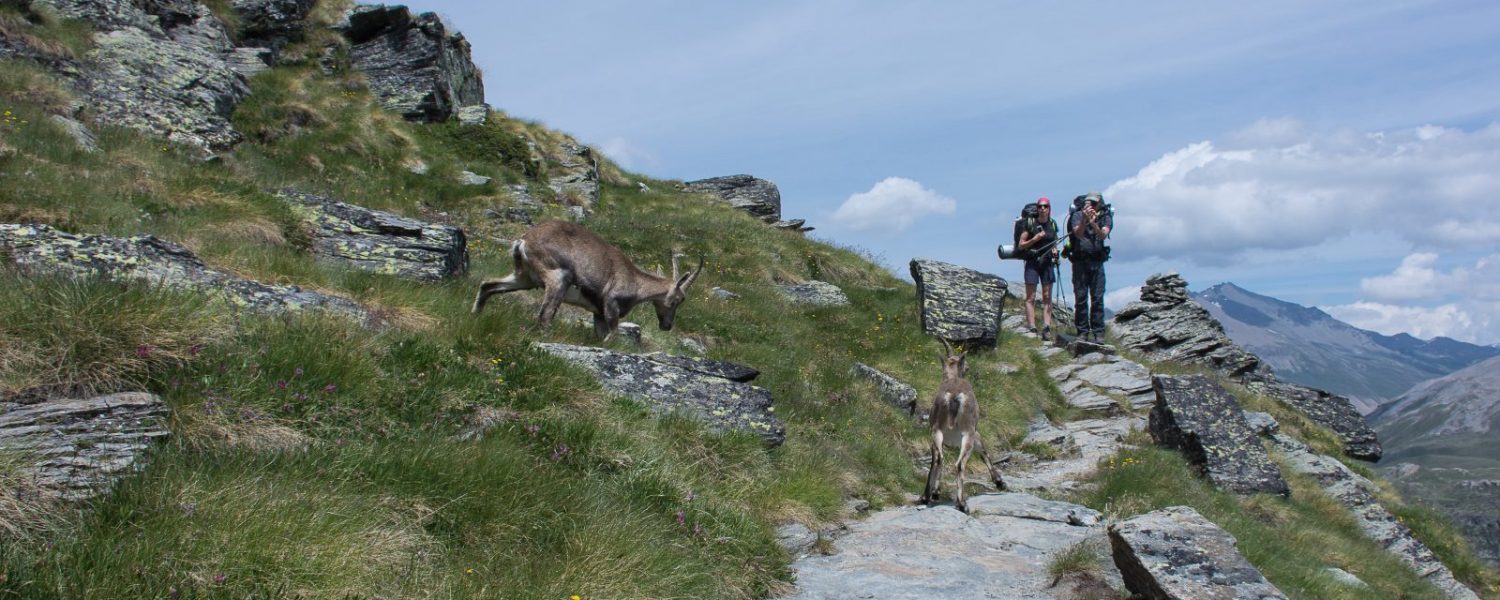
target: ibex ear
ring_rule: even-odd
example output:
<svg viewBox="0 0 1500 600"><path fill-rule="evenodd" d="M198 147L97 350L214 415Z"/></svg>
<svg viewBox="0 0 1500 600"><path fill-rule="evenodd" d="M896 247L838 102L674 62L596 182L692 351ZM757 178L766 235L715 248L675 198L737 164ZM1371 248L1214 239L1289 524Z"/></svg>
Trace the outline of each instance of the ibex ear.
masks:
<svg viewBox="0 0 1500 600"><path fill-rule="evenodd" d="M958 357L959 363L958 365L960 377L966 375L967 369L966 356L966 352L961 352Z"/></svg>
<svg viewBox="0 0 1500 600"><path fill-rule="evenodd" d="M684 290L693 284L701 272L704 266L704 258L700 256L700 262L698 266L693 272L686 275L677 280L677 289Z"/></svg>

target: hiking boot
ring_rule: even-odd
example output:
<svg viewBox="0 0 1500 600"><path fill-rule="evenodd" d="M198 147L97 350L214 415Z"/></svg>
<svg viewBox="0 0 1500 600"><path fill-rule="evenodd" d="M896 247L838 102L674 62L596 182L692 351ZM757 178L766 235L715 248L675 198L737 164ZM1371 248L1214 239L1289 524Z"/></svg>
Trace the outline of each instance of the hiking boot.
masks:
<svg viewBox="0 0 1500 600"><path fill-rule="evenodd" d="M1041 337L1042 341L1047 342L1051 341L1051 326L1044 326L1041 333Z"/></svg>

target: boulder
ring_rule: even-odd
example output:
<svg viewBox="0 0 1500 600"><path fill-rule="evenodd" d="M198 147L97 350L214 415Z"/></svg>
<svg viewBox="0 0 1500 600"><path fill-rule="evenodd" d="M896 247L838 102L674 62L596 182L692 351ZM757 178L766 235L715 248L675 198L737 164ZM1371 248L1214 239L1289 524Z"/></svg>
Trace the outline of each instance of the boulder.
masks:
<svg viewBox="0 0 1500 600"><path fill-rule="evenodd" d="M176 142L208 150L228 149L242 139L228 121L235 108L251 92L243 76L230 67L233 45L223 24L205 5L187 0L158 0L147 2L120 0L37 0L36 4L50 5L65 17L83 19L94 26L93 47L77 70L62 71L81 92L94 120L140 130Z"/></svg>
<svg viewBox="0 0 1500 600"><path fill-rule="evenodd" d="M466 126L475 126L484 125L488 120L492 108L487 104L482 104L471 105L460 107L456 114L457 119L460 124Z"/></svg>
<svg viewBox="0 0 1500 600"><path fill-rule="evenodd" d="M461 107L484 103L484 92L480 72L471 59L470 45L462 34L450 31L436 14L430 12L413 15L406 6L360 5L355 7L338 26L351 45L349 53L351 66L365 75L373 92L385 108L399 113L408 120L426 122L449 121Z"/></svg>
<svg viewBox="0 0 1500 600"><path fill-rule="evenodd" d="M1180 451L1220 489L1238 494L1273 493L1287 496L1290 491L1277 466L1272 462L1234 397L1207 377L1199 375L1171 377L1157 375L1152 379L1157 401L1150 414L1148 430L1159 445Z"/></svg>
<svg viewBox="0 0 1500 600"><path fill-rule="evenodd" d="M464 232L456 227L434 224L340 202L330 198L284 188L275 194L288 204L305 222L314 227L312 252L321 259L367 271L426 281L433 281L465 274L469 264Z"/></svg>
<svg viewBox="0 0 1500 600"><path fill-rule="evenodd" d="M1381 505L1377 497L1378 487L1371 481L1356 473L1337 459L1315 453L1299 440L1283 433L1272 433L1270 436L1277 450L1283 454L1290 469L1314 479L1325 493L1348 508L1356 523L1365 534L1442 591L1445 597L1454 600L1478 600L1479 596L1455 578L1453 574L1428 547L1416 538L1410 528Z"/></svg>
<svg viewBox="0 0 1500 600"><path fill-rule="evenodd" d="M780 285L779 289L788 300L795 304L817 306L849 306L849 300L841 288L829 283L818 281L809 281L805 283Z"/></svg>
<svg viewBox="0 0 1500 600"><path fill-rule="evenodd" d="M1130 304L1115 315L1112 321L1112 330L1121 345L1141 353L1151 361L1168 361L1205 366L1233 377L1252 375L1269 375L1270 369L1258 357L1240 348L1229 339L1219 322L1205 309L1190 300L1187 294L1187 284L1177 273L1149 277L1141 292L1141 300Z"/></svg>
<svg viewBox="0 0 1500 600"><path fill-rule="evenodd" d="M1271 583L1239 553L1233 536L1206 519L1189 506L1175 506L1147 513L1110 525L1108 529L1115 563L1123 576L1126 587L1136 595L1153 600L1243 599L1248 600L1285 599L1285 595Z"/></svg>
<svg viewBox="0 0 1500 600"><path fill-rule="evenodd" d="M851 375L871 382L875 384L882 399L888 404L901 410L905 410L912 414L916 413L918 394L915 388L863 363L855 363L851 369Z"/></svg>
<svg viewBox="0 0 1500 600"><path fill-rule="evenodd" d="M774 413L772 395L763 388L684 368L677 356L665 361L658 357L621 353L599 348L538 342L539 349L590 370L606 390L644 402L654 414L678 413L697 419L716 432L738 431L758 435L770 446L778 446L785 440L785 428Z"/></svg>
<svg viewBox="0 0 1500 600"><path fill-rule="evenodd" d="M480 186L488 184L493 178L481 175L465 170L460 172L459 181L462 185L469 186Z"/></svg>
<svg viewBox="0 0 1500 600"><path fill-rule="evenodd" d="M164 422L169 409L160 397L148 393L128 392L83 399L53 399L26 405L0 403L0 451L18 457L22 468L43 492L68 500L87 499L107 492L115 481L140 468L143 456L153 441L170 436Z"/></svg>
<svg viewBox="0 0 1500 600"><path fill-rule="evenodd" d="M1002 278L951 264L923 259L912 259L909 268L916 284L923 331L967 348L993 348L997 345L1001 314L1001 304L1005 295L1006 283Z"/></svg>
<svg viewBox="0 0 1500 600"><path fill-rule="evenodd" d="M730 362L697 357L689 357L677 356L659 352L643 355L643 358L661 364L675 366L701 374L717 377L743 383L747 383L757 378L760 373L757 369L748 366Z"/></svg>
<svg viewBox="0 0 1500 600"><path fill-rule="evenodd" d="M689 192L709 194L768 223L775 223L781 219L781 197L778 189L773 182L748 175L742 174L703 179L684 183L682 189Z"/></svg>
<svg viewBox="0 0 1500 600"><path fill-rule="evenodd" d="M208 268L202 261L182 246L149 235L126 238L98 235L72 235L44 225L0 224L0 257L27 273L81 277L99 276L122 281L137 282L205 293L223 298L233 305L255 312L280 312L316 308L371 322L371 316L365 308L348 299L305 290L295 286L266 284L233 276Z"/></svg>

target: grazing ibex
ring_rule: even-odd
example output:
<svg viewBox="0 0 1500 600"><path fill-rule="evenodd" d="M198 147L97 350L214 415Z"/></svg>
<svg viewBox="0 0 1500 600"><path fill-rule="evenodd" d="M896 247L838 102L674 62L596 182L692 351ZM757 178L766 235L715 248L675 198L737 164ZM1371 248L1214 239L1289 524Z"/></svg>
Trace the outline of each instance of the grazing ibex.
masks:
<svg viewBox="0 0 1500 600"><path fill-rule="evenodd" d="M987 456L986 449L978 435L979 411L977 399L971 385L964 377L966 373L966 353L955 354L945 338L943 342L945 352L942 358L944 378L934 396L930 415L931 437L931 462L926 487L920 501L929 505L937 499L945 446L957 448L959 453L956 465L957 480L955 508L967 513L964 491L964 467L972 450L977 450L998 489L1005 490L1005 485L999 472Z"/></svg>
<svg viewBox="0 0 1500 600"><path fill-rule="evenodd" d="M686 292L702 271L703 262L691 273L679 277L676 254L671 259L672 275L666 278L639 270L620 250L586 228L570 222L550 221L533 226L511 245L511 252L514 262L514 273L501 279L486 280L481 284L473 305L473 313L479 313L490 296L511 291L544 288L544 297L538 320L543 326L549 325L562 301L584 308L594 313L594 331L606 340L615 331L620 320L636 305L648 301L653 303L661 330L670 330L678 307L687 299Z"/></svg>

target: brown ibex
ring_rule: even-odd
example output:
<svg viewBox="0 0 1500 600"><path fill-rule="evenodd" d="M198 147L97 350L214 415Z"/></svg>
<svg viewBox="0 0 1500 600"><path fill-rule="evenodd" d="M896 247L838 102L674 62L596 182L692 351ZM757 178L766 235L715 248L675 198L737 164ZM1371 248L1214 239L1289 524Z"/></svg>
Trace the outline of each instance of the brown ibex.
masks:
<svg viewBox="0 0 1500 600"><path fill-rule="evenodd" d="M513 243L510 250L514 261L514 272L507 277L483 281L473 304L473 313L479 313L490 296L520 290L544 288L544 297L538 320L543 326L549 325L562 301L585 308L594 314L594 331L606 340L612 335L621 319L636 305L648 301L653 303L661 330L672 329L676 309L687 299L686 290L703 270L702 259L694 272L679 277L676 254L671 259L672 273L669 279L640 270L617 248L586 228L570 222L550 221L535 225Z"/></svg>
<svg viewBox="0 0 1500 600"><path fill-rule="evenodd" d="M930 415L931 437L931 463L924 492L920 501L929 505L937 499L945 446L959 449L959 455L956 464L957 481L955 508L967 513L964 491L964 468L971 451L977 450L997 488L1004 491L1005 485L1000 474L988 457L985 446L979 438L978 427L980 417L978 402L971 384L966 379L966 352L960 352L956 357L947 341L943 338L944 352L942 359L944 377L933 399Z"/></svg>

